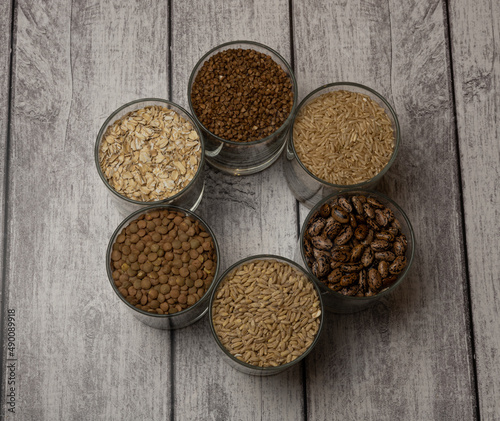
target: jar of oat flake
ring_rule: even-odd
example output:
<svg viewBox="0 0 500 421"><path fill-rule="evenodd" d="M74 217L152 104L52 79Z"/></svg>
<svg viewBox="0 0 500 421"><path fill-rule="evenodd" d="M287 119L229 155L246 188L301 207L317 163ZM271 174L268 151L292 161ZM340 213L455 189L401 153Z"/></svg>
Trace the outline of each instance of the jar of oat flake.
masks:
<svg viewBox="0 0 500 421"><path fill-rule="evenodd" d="M134 211L156 203L177 205L193 211L197 208L203 196L204 186L203 169L205 157L203 135L188 112L174 103L163 99L147 98L130 102L120 107L107 118L99 131L95 145L95 162L99 175L124 216Z"/></svg>

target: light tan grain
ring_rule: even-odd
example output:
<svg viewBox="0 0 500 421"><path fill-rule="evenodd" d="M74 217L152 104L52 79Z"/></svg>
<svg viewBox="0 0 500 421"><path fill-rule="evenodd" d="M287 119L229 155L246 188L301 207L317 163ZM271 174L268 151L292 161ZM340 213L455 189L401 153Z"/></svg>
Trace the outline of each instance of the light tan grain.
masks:
<svg viewBox="0 0 500 421"><path fill-rule="evenodd" d="M312 343L318 331L321 312L319 298L313 285L302 273L287 263L274 260L260 260L236 269L222 281L216 293L212 308L212 318L215 331L224 347L233 355L244 362L262 367L278 366L294 360L305 352ZM234 323L228 324L226 320L241 320L238 324ZM237 300L243 296L245 300Z"/></svg>
<svg viewBox="0 0 500 421"><path fill-rule="evenodd" d="M385 110L367 95L343 90L326 93L310 101L302 107L297 116L293 128L293 139L295 149L300 160L308 170L319 178L333 184L350 185L369 180L379 173L388 163L394 151L395 142L392 124Z"/></svg>

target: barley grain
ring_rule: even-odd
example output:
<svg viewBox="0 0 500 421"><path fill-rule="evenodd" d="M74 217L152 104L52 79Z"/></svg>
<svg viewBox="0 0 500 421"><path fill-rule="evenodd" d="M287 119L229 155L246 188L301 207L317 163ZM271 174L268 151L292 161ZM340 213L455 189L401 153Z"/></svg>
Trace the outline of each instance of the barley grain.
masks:
<svg viewBox="0 0 500 421"><path fill-rule="evenodd" d="M287 263L274 260L258 260L235 270L222 281L216 294L212 307L212 318L215 331L224 347L237 358L247 363L261 367L278 366L294 360L309 348L318 332L321 312L319 298L313 284L299 271ZM241 322L227 323L228 320Z"/></svg>

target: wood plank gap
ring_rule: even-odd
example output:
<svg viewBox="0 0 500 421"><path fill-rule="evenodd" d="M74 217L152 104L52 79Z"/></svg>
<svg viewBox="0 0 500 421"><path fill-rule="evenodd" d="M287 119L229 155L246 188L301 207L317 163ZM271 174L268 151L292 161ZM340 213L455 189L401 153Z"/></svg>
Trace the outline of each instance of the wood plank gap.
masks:
<svg viewBox="0 0 500 421"><path fill-rule="evenodd" d="M293 18L293 0L289 0L289 20L290 42L290 65L293 71L295 72L295 51L294 38L293 33L294 35Z"/></svg>
<svg viewBox="0 0 500 421"><path fill-rule="evenodd" d="M290 65L294 73L296 69L295 66L295 50L294 37L293 14L293 0L289 0L289 17L290 39ZM296 222L297 230L297 240L299 239L301 227L299 200L296 200L295 203ZM282 153L286 153L286 149L285 151Z"/></svg>
<svg viewBox="0 0 500 421"><path fill-rule="evenodd" d="M170 421L175 421L175 372L174 368L175 354L174 339L175 335L175 331L171 329L170 334L170 377L169 382L170 380L170 400L171 404L170 415Z"/></svg>
<svg viewBox="0 0 500 421"><path fill-rule="evenodd" d="M306 364L304 360L302 360L301 363L301 373L303 385L303 413L304 421L308 421L308 407L307 390L307 386L306 388L307 383Z"/></svg>
<svg viewBox="0 0 500 421"><path fill-rule="evenodd" d="M296 202L295 206L296 212L296 217L297 235L297 241L299 240L301 228L300 208L300 203L297 199ZM286 152L287 151L283 152L286 153Z"/></svg>
<svg viewBox="0 0 500 421"><path fill-rule="evenodd" d="M466 306L468 310L469 314L468 322L470 335L470 347L472 354L472 366L476 417L477 421L481 419L479 403L479 392L477 368L475 353L475 341L472 302L468 253L466 228L463 183L462 176L462 169L460 155L459 128L458 129L457 108L455 90L455 82L454 65L451 38L451 29L449 4L449 0L444 0L445 12L446 36L448 43L448 50L450 65L451 98L453 111L453 116L457 157L459 195L461 216L461 232L464 246L463 248L466 283L466 292L465 296L467 301Z"/></svg>
<svg viewBox="0 0 500 421"><path fill-rule="evenodd" d="M173 90L173 83L172 82L173 78L172 63L173 59L172 55L173 45L173 38L172 34L173 30L173 15L172 0L168 0L168 42L167 63L168 85L168 99L172 102ZM174 368L175 362L175 331L171 330L169 335L170 349L170 357L169 364L170 376L169 380L170 384L170 421L175 421L175 372Z"/></svg>
<svg viewBox="0 0 500 421"><path fill-rule="evenodd" d="M289 20L290 42L290 66L295 74L295 51L294 36L293 13L293 0L289 0ZM307 382L306 365L303 360L301 363L302 395L303 403L303 417L304 421L308 421L307 398ZM296 224L297 232L296 230L297 242L300 237L301 226L299 201L296 199L295 204ZM286 153L286 149L285 151L282 153ZM289 129L292 130L293 128Z"/></svg>
<svg viewBox="0 0 500 421"><path fill-rule="evenodd" d="M12 110L12 97L13 93L12 89L13 81L13 52L15 47L14 26L15 19L16 1L12 0L11 6L10 39L9 68L7 104L7 119L5 144L5 148L3 186L4 203L3 218L3 235L1 239L2 255L2 260L0 314L0 349L5 350L5 342L4 333L6 329L5 320L5 314L7 307L6 299L7 269L7 248L9 244L8 233L8 223L9 183L10 161L10 133ZM5 377L6 357L7 353L2 353L0 373L0 402L4 402L0 411L0 418L5 415L6 406L4 399L6 379Z"/></svg>

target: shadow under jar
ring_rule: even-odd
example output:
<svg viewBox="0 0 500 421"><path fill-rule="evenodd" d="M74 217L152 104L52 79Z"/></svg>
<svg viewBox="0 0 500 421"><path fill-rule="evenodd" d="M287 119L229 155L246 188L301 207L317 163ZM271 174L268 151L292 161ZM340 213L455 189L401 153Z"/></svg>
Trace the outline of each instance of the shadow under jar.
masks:
<svg viewBox="0 0 500 421"><path fill-rule="evenodd" d="M378 192L363 190L350 190L345 192L331 195L322 200L310 211L303 224L296 252L295 259L304 266L320 288L324 304L326 310L336 313L353 313L367 308L394 291L406 277L413 261L415 244L414 233L410 222L403 210L391 199Z"/></svg>
<svg viewBox="0 0 500 421"><path fill-rule="evenodd" d="M194 211L202 200L204 189L204 176L203 171L205 155L203 136L190 114L181 107L167 100L152 98L146 98L133 101L121 106L106 119L97 136L94 153L97 171L123 216L127 215L134 211L156 203L177 205Z"/></svg>
<svg viewBox="0 0 500 421"><path fill-rule="evenodd" d="M262 44L249 41L234 41L217 46L204 55L195 66L189 79L188 90L189 105L195 120L204 133L207 162L215 168L232 175L248 175L264 170L278 159L284 148L288 131L297 102L297 84L291 67L277 52Z"/></svg>
<svg viewBox="0 0 500 421"><path fill-rule="evenodd" d="M108 278L113 290L137 319L149 326L161 329L176 329L185 327L199 320L206 313L211 292L214 288L220 265L220 254L218 244L212 230L200 217L185 209L175 206L157 204L135 212L121 222L111 237L106 254L106 265Z"/></svg>
<svg viewBox="0 0 500 421"><path fill-rule="evenodd" d="M371 88L347 81L325 85L313 91L303 99L296 111L282 158L283 169L289 188L297 199L309 208L328 195L348 189L370 189L374 188L396 159L400 143L400 128L396 113L387 100Z"/></svg>
<svg viewBox="0 0 500 421"><path fill-rule="evenodd" d="M214 338L226 361L234 368L249 375L266 376L278 374L296 365L310 353L318 341L322 330L324 317L322 300L319 288L304 269L289 259L273 255L256 255L241 260L228 268L217 281L210 298L209 309L210 326Z"/></svg>

